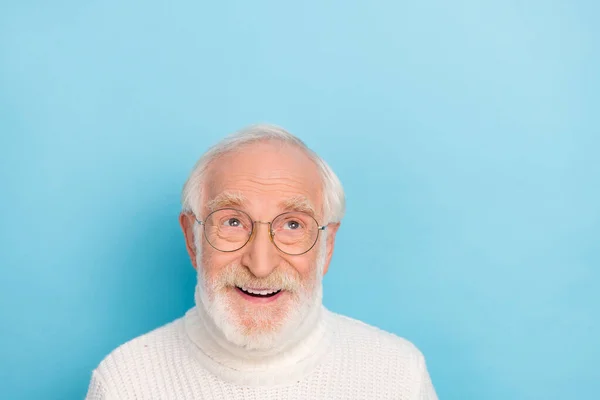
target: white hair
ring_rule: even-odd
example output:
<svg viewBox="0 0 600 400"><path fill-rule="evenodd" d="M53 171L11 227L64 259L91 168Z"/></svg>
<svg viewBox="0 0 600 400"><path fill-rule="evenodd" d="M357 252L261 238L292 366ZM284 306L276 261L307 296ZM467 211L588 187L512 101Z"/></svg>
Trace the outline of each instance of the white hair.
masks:
<svg viewBox="0 0 600 400"><path fill-rule="evenodd" d="M304 151L307 155L317 166L322 179L323 201L323 212L326 223L336 223L342 220L345 210L345 197L343 188L339 179L330 167L323 159L310 149L300 139L278 126L267 124L260 124L245 128L227 137L209 149L197 162L184 186L182 196L182 212L192 212L197 215L201 204L203 184L208 166L220 156L238 149L247 144L262 141L280 141L295 146Z"/></svg>

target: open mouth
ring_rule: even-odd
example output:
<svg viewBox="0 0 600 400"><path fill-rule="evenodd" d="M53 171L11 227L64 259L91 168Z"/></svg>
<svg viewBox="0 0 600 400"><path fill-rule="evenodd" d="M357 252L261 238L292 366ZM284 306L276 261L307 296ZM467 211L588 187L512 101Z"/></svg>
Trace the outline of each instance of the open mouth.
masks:
<svg viewBox="0 0 600 400"><path fill-rule="evenodd" d="M267 289L260 290L247 288L239 287L236 286L237 289L243 293L249 296L259 298L267 298L272 297L280 293L281 289L277 290Z"/></svg>

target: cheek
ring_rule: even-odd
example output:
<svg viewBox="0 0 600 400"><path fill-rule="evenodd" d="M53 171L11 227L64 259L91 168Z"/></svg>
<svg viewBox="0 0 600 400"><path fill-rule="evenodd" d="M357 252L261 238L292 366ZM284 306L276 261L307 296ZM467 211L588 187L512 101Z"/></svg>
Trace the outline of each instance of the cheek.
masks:
<svg viewBox="0 0 600 400"><path fill-rule="evenodd" d="M294 268L304 282L308 282L314 280L315 271L317 267L316 264L316 257L310 252L312 254L308 255L298 256L292 259L288 260L289 264Z"/></svg>
<svg viewBox="0 0 600 400"><path fill-rule="evenodd" d="M201 268L205 276L209 278L214 278L218 276L220 272L227 266L237 261L238 257L231 253L226 253L217 251L208 244L204 244L202 248L201 258L199 267Z"/></svg>

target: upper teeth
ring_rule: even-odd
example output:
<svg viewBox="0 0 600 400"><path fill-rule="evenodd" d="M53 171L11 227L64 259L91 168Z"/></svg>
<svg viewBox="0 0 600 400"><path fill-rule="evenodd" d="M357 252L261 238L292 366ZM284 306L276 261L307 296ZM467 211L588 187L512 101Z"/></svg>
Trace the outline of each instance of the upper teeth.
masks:
<svg viewBox="0 0 600 400"><path fill-rule="evenodd" d="M242 290L249 293L260 295L267 295L275 293L279 291L280 290L272 289L259 290L244 288L246 287L241 287Z"/></svg>

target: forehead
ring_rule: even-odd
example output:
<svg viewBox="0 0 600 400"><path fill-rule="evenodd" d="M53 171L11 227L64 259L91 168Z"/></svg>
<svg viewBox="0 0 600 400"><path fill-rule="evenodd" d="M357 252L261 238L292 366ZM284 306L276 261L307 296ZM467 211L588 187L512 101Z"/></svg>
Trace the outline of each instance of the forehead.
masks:
<svg viewBox="0 0 600 400"><path fill-rule="evenodd" d="M272 141L254 143L243 146L236 150L221 156L210 165L207 171L203 199L204 204L223 193L239 193L254 206L273 207L281 202L291 198L304 197L314 205L317 210L321 210L322 202L322 187L321 178L316 165L301 149L285 143Z"/></svg>

